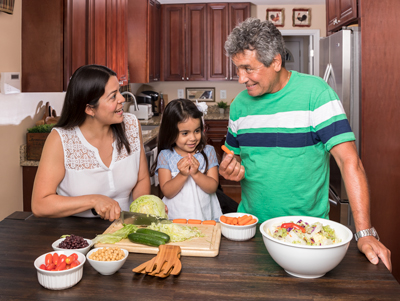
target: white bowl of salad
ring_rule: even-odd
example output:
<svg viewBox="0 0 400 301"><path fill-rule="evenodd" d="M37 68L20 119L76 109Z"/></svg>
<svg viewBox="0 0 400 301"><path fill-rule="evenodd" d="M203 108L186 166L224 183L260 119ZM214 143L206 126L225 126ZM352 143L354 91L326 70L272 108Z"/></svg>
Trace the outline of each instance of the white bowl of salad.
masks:
<svg viewBox="0 0 400 301"><path fill-rule="evenodd" d="M288 273L293 276L303 278L316 278L321 277L334 268L341 262L346 253L353 235L350 229L343 225L336 222L320 218L304 216L286 216L271 219L266 221L260 225L260 231L263 237L264 244L272 258Z"/></svg>

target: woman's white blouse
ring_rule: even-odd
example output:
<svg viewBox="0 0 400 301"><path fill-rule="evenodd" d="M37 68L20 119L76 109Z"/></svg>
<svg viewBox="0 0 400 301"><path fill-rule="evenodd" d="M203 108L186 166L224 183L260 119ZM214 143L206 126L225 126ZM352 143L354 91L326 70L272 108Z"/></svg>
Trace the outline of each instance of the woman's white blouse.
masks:
<svg viewBox="0 0 400 301"><path fill-rule="evenodd" d="M139 169L141 145L140 137L138 129L138 119L132 114L124 113L124 119L126 135L130 144L131 152L129 156L124 146L119 154L116 145L116 140L112 143L113 149L111 165L108 167L102 162L97 148L93 146L87 141L78 127L70 129L54 128L60 135L62 142L64 154L64 158L65 176L57 188L57 194L65 196L77 196L95 194L105 195L113 199L119 203L122 210L129 210L129 206L132 201L131 193L137 182ZM82 217L94 217L90 209L75 215Z"/></svg>

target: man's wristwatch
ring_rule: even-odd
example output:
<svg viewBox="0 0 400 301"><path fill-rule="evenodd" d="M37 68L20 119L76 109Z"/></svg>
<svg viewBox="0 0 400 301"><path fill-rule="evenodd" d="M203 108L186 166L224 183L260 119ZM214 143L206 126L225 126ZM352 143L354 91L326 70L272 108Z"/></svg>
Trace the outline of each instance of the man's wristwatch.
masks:
<svg viewBox="0 0 400 301"><path fill-rule="evenodd" d="M354 234L355 240L357 241L361 238L367 236L374 236L379 242L379 238L380 239L378 234L374 227L372 227L372 228L364 230L362 230Z"/></svg>

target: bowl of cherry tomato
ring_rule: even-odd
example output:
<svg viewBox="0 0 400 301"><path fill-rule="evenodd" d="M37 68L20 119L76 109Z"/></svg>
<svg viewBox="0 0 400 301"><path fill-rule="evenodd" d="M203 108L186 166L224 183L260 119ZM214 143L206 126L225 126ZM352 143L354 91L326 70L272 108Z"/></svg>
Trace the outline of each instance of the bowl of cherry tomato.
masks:
<svg viewBox="0 0 400 301"><path fill-rule="evenodd" d="M77 284L82 279L83 273L83 266L87 258L81 253L74 250L66 250L64 251L50 252L40 256L33 262L36 269L39 283L45 288L53 290L60 290L69 288Z"/></svg>

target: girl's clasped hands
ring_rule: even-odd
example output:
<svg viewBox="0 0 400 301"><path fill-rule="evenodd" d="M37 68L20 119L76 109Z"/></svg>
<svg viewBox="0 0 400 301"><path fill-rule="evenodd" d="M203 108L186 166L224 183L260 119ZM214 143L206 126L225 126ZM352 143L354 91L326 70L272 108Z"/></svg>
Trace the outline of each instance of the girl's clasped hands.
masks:
<svg viewBox="0 0 400 301"><path fill-rule="evenodd" d="M187 156L183 158L178 162L177 166L180 172L183 176L187 176L191 175L192 176L196 174L200 165L199 161L191 154L188 154Z"/></svg>

